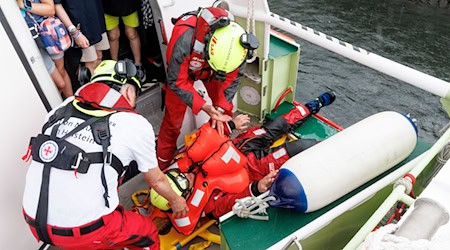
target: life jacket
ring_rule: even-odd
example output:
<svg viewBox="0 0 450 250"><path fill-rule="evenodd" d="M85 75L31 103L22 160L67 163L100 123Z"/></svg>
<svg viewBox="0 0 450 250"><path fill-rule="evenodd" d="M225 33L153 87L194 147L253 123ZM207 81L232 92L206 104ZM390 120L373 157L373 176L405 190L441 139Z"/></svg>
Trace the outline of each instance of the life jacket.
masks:
<svg viewBox="0 0 450 250"><path fill-rule="evenodd" d="M203 70L207 67L206 56L206 49L205 48L215 29L221 27L228 25L230 21L234 19L233 15L227 11L221 8L211 7L199 8L199 10L185 13L180 16L180 17L172 19L172 24L177 25L188 26L194 28L194 34L192 39L191 52L189 62L190 76L195 80L200 79L204 79L206 75L210 76L210 73Z"/></svg>
<svg viewBox="0 0 450 250"><path fill-rule="evenodd" d="M249 177L245 167L247 161L246 156L239 151L230 140L220 136L216 130L212 128L207 122L197 131L195 141L182 154L176 164L182 172L192 172L197 173L191 194L187 200L187 206L190 208L188 214L182 218L173 218L172 214L170 218L176 230L184 235L188 235L192 233L200 218L206 204L215 190L221 190L227 193L239 193L249 186Z"/></svg>
<svg viewBox="0 0 450 250"><path fill-rule="evenodd" d="M92 164L102 163L101 181L105 191L103 195L105 202L105 206L109 207L107 184L105 174L105 164L108 164L116 170L120 179L125 172L123 164L118 157L108 151L111 136L109 126L109 117L116 112L121 111L134 112L132 108L121 94L107 85L100 83L92 83L82 87L77 93L73 101L55 111L43 126L41 133L31 139L28 154L22 159L26 160L31 155L33 160L44 164L42 176L41 192L39 198L35 221L37 233L40 240L48 244L52 244L47 229L48 206L50 173L52 168L74 172L74 178L79 174L87 174ZM93 136L95 142L102 146L102 151L87 153L81 148L65 140L85 128L90 125ZM68 120L71 117L76 117L85 121L60 138L56 136L59 126ZM52 126L51 134L46 136L45 131Z"/></svg>

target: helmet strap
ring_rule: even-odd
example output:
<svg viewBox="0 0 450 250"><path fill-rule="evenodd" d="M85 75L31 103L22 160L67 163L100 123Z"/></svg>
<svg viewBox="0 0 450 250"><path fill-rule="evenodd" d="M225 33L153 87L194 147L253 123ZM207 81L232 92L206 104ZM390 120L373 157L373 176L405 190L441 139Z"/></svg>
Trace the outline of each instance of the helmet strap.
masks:
<svg viewBox="0 0 450 250"><path fill-rule="evenodd" d="M226 79L226 73L224 71L218 70L220 71L214 71L214 78L220 82L224 82Z"/></svg>

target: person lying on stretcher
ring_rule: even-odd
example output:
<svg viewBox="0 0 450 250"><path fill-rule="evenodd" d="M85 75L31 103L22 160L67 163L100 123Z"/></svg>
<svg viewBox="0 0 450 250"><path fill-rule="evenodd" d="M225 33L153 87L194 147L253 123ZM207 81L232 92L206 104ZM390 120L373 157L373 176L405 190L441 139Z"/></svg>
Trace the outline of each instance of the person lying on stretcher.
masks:
<svg viewBox="0 0 450 250"><path fill-rule="evenodd" d="M284 135L301 126L310 115L318 112L323 107L331 104L335 99L335 93L327 92L304 105L297 103L288 113L266 122L261 126L255 126L240 134L233 140L218 135L217 131L206 124L194 133L185 136L185 143L186 149L175 157L175 161L166 172L166 176L176 192L186 198L189 208L189 212L186 218L177 219L170 217L170 204L161 196L154 191L149 192L152 205L163 211L169 211L169 217L178 232L188 235L193 231L200 217L204 214L212 219L216 219L232 210L235 200L249 196L258 196L269 189L276 177L278 170L289 158L314 145L319 141L312 139L301 139L283 142L281 145L273 147L274 143ZM229 124L232 129L245 129L250 117L246 115L239 115Z"/></svg>

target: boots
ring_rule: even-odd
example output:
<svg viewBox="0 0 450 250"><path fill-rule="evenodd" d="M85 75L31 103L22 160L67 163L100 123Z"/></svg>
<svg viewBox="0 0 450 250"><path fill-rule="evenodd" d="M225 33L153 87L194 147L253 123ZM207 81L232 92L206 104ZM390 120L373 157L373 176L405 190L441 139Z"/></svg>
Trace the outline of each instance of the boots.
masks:
<svg viewBox="0 0 450 250"><path fill-rule="evenodd" d="M308 107L311 113L314 114L318 113L322 107L327 106L334 102L334 101L336 97L334 92L333 91L329 91L322 94L318 97L311 101L305 104L306 107Z"/></svg>

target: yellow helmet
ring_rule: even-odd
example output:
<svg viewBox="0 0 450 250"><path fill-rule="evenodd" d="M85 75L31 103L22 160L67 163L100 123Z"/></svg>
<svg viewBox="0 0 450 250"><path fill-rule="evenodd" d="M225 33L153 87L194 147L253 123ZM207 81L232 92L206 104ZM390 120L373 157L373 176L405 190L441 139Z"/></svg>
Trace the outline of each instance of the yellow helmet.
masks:
<svg viewBox="0 0 450 250"><path fill-rule="evenodd" d="M121 60L117 62L113 60L104 60L97 66L93 73L91 77L90 82L99 82L107 84L113 83L121 85L128 83L134 85L140 92L141 88L141 84L136 76L137 72L136 68L133 63L129 60Z"/></svg>
<svg viewBox="0 0 450 250"><path fill-rule="evenodd" d="M177 169L171 169L164 173L171 187L175 192L177 194L185 198L189 193L190 188L189 185L189 181L185 175L181 171ZM168 200L159 194L153 189L151 189L150 194L150 201L152 205L158 208L162 211L170 211L170 205Z"/></svg>
<svg viewBox="0 0 450 250"><path fill-rule="evenodd" d="M246 58L247 54L247 49L243 47L240 40L242 35L246 33L245 31L238 23L231 21L229 25L222 27L216 29L213 33L211 37L207 46L207 60L212 69L218 72L230 73L235 70L243 63Z"/></svg>

